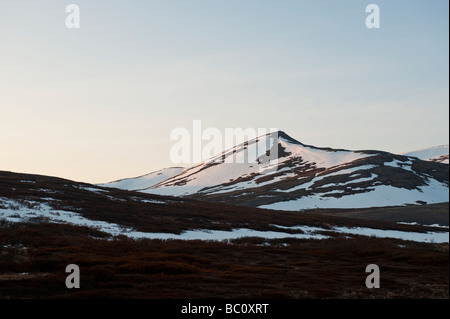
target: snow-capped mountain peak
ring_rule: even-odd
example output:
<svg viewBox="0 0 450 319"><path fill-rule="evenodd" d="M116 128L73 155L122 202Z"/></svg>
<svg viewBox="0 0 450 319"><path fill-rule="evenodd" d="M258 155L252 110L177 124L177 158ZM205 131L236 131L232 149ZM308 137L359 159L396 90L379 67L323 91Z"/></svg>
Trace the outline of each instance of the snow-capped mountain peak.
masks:
<svg viewBox="0 0 450 319"><path fill-rule="evenodd" d="M248 141L236 146L205 162L185 170L181 173L148 188L145 192L168 195L190 195L198 193L204 194L228 192L234 190L240 190L259 186L282 179L293 177L304 171L318 171L367 157L372 155L367 153L342 150L323 149L305 145L292 138L282 131L277 131Z"/></svg>
<svg viewBox="0 0 450 319"><path fill-rule="evenodd" d="M354 208L449 202L449 166L435 161L423 161L410 153L406 156L375 150L356 151L318 147L304 144L280 131L264 135L235 146L204 162L183 170L140 191L148 193L163 195L185 196L204 200L225 202L248 206L282 210L299 210L315 208ZM437 154L427 150L433 156Z"/></svg>

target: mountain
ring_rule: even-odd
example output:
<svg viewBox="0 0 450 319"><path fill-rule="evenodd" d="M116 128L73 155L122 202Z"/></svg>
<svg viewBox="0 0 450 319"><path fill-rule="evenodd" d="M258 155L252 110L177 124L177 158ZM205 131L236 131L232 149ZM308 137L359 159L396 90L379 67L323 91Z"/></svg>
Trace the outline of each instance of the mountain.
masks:
<svg viewBox="0 0 450 319"><path fill-rule="evenodd" d="M374 222L382 218L375 218L371 221L356 220L312 214L298 214L291 212L280 212L276 216L269 210L202 201L186 198L164 196L104 187L53 177L0 171L0 223L53 223L88 227L112 236L123 235L133 238L168 239L193 239L232 238L255 235L261 231L272 231L261 235L277 238L291 237L292 233L304 234L305 233L328 232L330 225L341 227L360 227L406 231L425 230L428 228L403 226L392 222L409 221L404 217L384 219L390 223ZM439 217L430 219L414 220L419 223L448 225L448 213L444 213L446 220ZM304 232L300 230L299 226L306 227ZM434 211L443 211L438 206ZM299 229L291 228L285 225L295 226ZM346 229L350 233L356 230ZM279 218L283 221L281 225ZM406 238L407 234L401 236Z"/></svg>
<svg viewBox="0 0 450 319"><path fill-rule="evenodd" d="M353 151L341 149L321 148L301 143L281 131L267 134L236 146L202 163L186 169L178 174L140 191L153 194L181 196L210 201L234 203L240 205L280 210L290 210L295 211L318 208L353 208L374 207L449 202L449 170L448 165L432 161L424 161L416 157L394 154L375 150ZM255 161L244 160L255 157Z"/></svg>
<svg viewBox="0 0 450 319"><path fill-rule="evenodd" d="M423 160L428 161L438 162L440 163L449 164L449 145L440 145L442 146L437 146L423 149L410 152L403 154L403 155L411 157L416 157Z"/></svg>
<svg viewBox="0 0 450 319"><path fill-rule="evenodd" d="M269 210L204 201L188 198L165 196L98 186L54 177L0 171L0 226L25 223L38 224L55 224L78 227L86 227L90 229L87 233L102 238L109 238L120 235L136 239L228 240L244 237L279 238L323 239L336 236L335 232L366 236L378 231L378 237L397 238L405 240L424 241L437 240L448 243L448 230L440 229L448 224L448 206L428 205L428 216L417 216L412 220L409 211L401 211L406 207L401 207L394 213L390 213L381 215L376 210L374 218L359 218L357 211L347 211L353 217L324 214L306 212L302 214L286 211L280 211L275 214ZM416 206L420 210L425 211L424 206ZM438 232L433 234L427 231Z"/></svg>
<svg viewBox="0 0 450 319"><path fill-rule="evenodd" d="M145 189L153 186L182 172L185 169L182 167L172 167L163 169L144 175L132 178L127 178L114 181L104 184L100 184L97 186L106 187L110 187L117 188L125 190L136 190Z"/></svg>

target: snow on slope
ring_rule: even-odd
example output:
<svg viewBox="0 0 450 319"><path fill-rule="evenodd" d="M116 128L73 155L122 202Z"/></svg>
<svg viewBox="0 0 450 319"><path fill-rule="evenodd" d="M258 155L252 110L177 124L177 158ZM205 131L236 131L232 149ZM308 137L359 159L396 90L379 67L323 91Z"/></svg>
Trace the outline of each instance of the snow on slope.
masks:
<svg viewBox="0 0 450 319"><path fill-rule="evenodd" d="M258 137L236 146L202 163L182 171L147 188L143 188L144 182L135 188L142 192L161 195L188 196L197 199L232 203L270 209L298 211L313 208L357 208L449 202L449 189L448 166L435 163L436 156L445 156L449 146L442 146L421 151L421 157L434 160L424 161L415 157L420 154L412 152L405 156L379 151L354 151L316 147L303 144L290 137L282 131L278 131Z"/></svg>
<svg viewBox="0 0 450 319"><path fill-rule="evenodd" d="M262 205L258 205L259 208L294 211L318 208L362 208L392 206L401 206L409 204L428 203L440 203L449 201L449 194L448 171L437 172L433 164L428 164L418 160L412 160L407 157L402 160L394 159L387 161L382 158L376 158L371 161L379 161L382 166L372 165L361 165L348 169L335 170L330 173L321 173L315 176L309 181L288 189L280 190L273 190L271 194L276 194L277 191L285 194L295 192L301 192L301 196L296 196L292 199L285 199ZM420 164L413 161L421 162L427 166L423 171L415 170ZM327 182L327 180L335 180L339 178L336 182ZM435 174L436 178L428 174Z"/></svg>
<svg viewBox="0 0 450 319"><path fill-rule="evenodd" d="M108 222L88 219L76 212L61 210L56 210L52 208L46 203L42 203L30 201L22 202L0 197L0 218L12 223L21 222L26 222L34 218L46 218L48 222L57 223L63 223L96 228L97 230L105 232L113 236L123 235L135 239L145 238L166 240L170 239L187 240L204 240L221 241L234 239L244 237L259 237L268 239L287 238L314 239L325 239L330 237L324 234L327 232L337 232L345 234L351 234L384 238L395 238L420 242L449 243L449 232L438 229L433 232L422 233L364 228L333 227L332 229L326 229L317 227L301 226L288 227L275 225L280 231L261 231L245 228L240 228L229 231L201 229L184 231L180 234L140 232L131 228ZM286 229L301 230L304 233L289 233L282 230Z"/></svg>
<svg viewBox="0 0 450 319"><path fill-rule="evenodd" d="M115 181L104 184L99 184L98 186L106 187L110 187L122 189L127 190L138 190L147 188L155 185L182 172L185 169L182 167L172 167L163 169L141 176L133 178L128 178Z"/></svg>
<svg viewBox="0 0 450 319"><path fill-rule="evenodd" d="M183 196L199 193L218 193L226 191L241 190L264 185L257 179L267 178L269 183L280 179L292 177L292 167L288 163L291 159L301 158L303 166L308 165L313 169L329 168L367 157L372 156L372 154L342 150L332 150L316 148L304 145L292 139L283 132L274 132L250 141L246 144L241 144L205 162L186 170L179 174L147 189L141 191L153 194ZM269 150L276 158L264 158ZM283 154L273 153L274 149L278 150L281 146ZM247 161L248 158L257 158L259 161ZM281 171L285 173L280 176Z"/></svg>
<svg viewBox="0 0 450 319"><path fill-rule="evenodd" d="M161 195L169 195L182 196L196 193L204 188L223 184L240 177L258 173L260 170L264 169L264 165L268 166L268 164L259 165L256 163L249 163L243 158L246 152L249 156L259 157L266 153L266 148L261 146L269 145L273 147L274 139L263 135L258 141L247 146L241 145L236 146L230 150L186 170L179 174L143 191L143 192Z"/></svg>
<svg viewBox="0 0 450 319"><path fill-rule="evenodd" d="M393 206L401 206L421 201L428 203L440 203L449 201L449 189L442 184L436 181L432 181L429 185L423 186L412 190L385 185L379 185L375 187L368 188L368 192L357 193L340 197L330 197L331 191L324 194L317 194L310 196L305 196L294 200L277 202L272 204L258 206L259 208L279 210L297 211L303 209L326 208L363 208Z"/></svg>
<svg viewBox="0 0 450 319"><path fill-rule="evenodd" d="M357 160L371 155L367 154L344 150L327 150L311 147L298 143L294 143L286 138L280 135L279 142L280 140L280 145L284 148L285 152L290 153L290 157L301 157L304 162L315 163L316 167L321 168L328 168L332 167Z"/></svg>
<svg viewBox="0 0 450 319"><path fill-rule="evenodd" d="M409 152L402 155L416 157L423 160L430 161L435 161L447 164L449 164L449 145L440 145L442 146L437 146Z"/></svg>

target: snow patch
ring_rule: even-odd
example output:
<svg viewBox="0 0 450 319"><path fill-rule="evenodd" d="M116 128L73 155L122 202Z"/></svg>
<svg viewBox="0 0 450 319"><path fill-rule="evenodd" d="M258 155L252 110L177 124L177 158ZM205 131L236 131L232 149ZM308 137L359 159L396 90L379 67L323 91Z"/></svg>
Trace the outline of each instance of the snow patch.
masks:
<svg viewBox="0 0 450 319"><path fill-rule="evenodd" d="M180 234L164 233L154 233L140 232L131 228L108 222L88 219L82 216L78 213L61 210L55 210L46 204L31 202L25 205L13 200L5 199L0 199L0 217L10 222L25 222L32 218L41 217L47 218L49 222L60 223L66 223L75 225L91 227L109 234L113 236L124 235L136 239L144 238L151 239L159 239L166 240L170 239L193 240L204 240L219 241L235 239L243 237L259 237L269 239L294 238L301 239L324 239L330 237L323 234L319 234L316 232L338 232L347 234L351 234L408 240L439 243L449 241L449 237L448 232L439 232L417 233L388 230L382 230L366 228L357 228L335 227L330 230L318 227L304 226L296 226L290 227L273 225L281 230L285 229L302 230L302 234L294 234L281 231L261 231L245 228L234 229L230 231L214 230L204 230L206 229L184 231ZM27 208L30 206L34 206L34 208Z"/></svg>
<svg viewBox="0 0 450 319"><path fill-rule="evenodd" d="M439 146L431 147L406 153L402 154L405 156L414 157L420 158L418 159L429 161L440 157L449 154L449 145L441 145ZM448 164L449 164L449 160L448 159L444 161L442 162Z"/></svg>
<svg viewBox="0 0 450 319"><path fill-rule="evenodd" d="M128 178L119 180L104 184L100 184L97 186L117 188L125 190L139 190L148 188L153 186L182 172L186 168L180 167L172 167L159 170L148 174L133 178Z"/></svg>
<svg viewBox="0 0 450 319"><path fill-rule="evenodd" d="M385 185L378 185L371 188L367 188L367 192L346 195L338 198L325 196L327 193L301 197L295 200L280 202L259 206L259 208L279 210L298 211L305 209L320 208L364 208L390 206L402 206L408 204L416 204L418 200L430 203L440 203L449 201L449 189L448 185L443 184L435 180L430 180L427 185L412 190Z"/></svg>

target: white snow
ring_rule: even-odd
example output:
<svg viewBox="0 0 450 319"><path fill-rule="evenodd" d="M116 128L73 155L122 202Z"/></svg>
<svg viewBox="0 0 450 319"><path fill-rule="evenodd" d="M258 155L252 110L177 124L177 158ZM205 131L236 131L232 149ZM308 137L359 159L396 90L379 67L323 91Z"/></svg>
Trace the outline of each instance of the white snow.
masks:
<svg viewBox="0 0 450 319"><path fill-rule="evenodd" d="M331 231L345 234L349 234L366 236L370 237L372 236L382 238L392 238L422 242L447 243L449 242L449 232L431 232L423 233L413 232L409 232L393 230L385 230L369 228L357 227L352 228L340 226L333 227L331 230L323 229L315 227L297 226L287 227L285 226L273 225L280 228L297 230L299 229L308 231L312 232L323 231Z"/></svg>
<svg viewBox="0 0 450 319"><path fill-rule="evenodd" d="M281 229L298 230L300 230L309 234L320 231L327 231L329 230L320 227L316 227L303 225L291 226L285 226L274 224L272 224L270 225Z"/></svg>
<svg viewBox="0 0 450 319"><path fill-rule="evenodd" d="M110 187L122 189L127 190L139 190L151 187L182 172L185 169L181 167L171 167L163 169L141 176L133 178L128 178L119 180L104 184L99 184L98 186L106 187Z"/></svg>
<svg viewBox="0 0 450 319"><path fill-rule="evenodd" d="M56 210L47 205L49 204L30 201L27 201L29 205L35 207L31 209L13 200L0 198L0 218L3 218L10 222L20 222L27 221L30 219L39 217L48 218L50 222L61 223L67 223L82 226L92 227L115 236L121 234L125 228L116 224L102 221L87 219L80 214L75 212L60 210ZM12 208L6 209L1 207L6 205Z"/></svg>
<svg viewBox="0 0 450 319"><path fill-rule="evenodd" d="M147 199L134 196L130 198L132 199L132 200L137 202L148 203L165 204L167 203L164 201L151 199Z"/></svg>
<svg viewBox="0 0 450 319"><path fill-rule="evenodd" d="M367 165L348 167L354 161L377 155L377 153L369 154L363 152L347 151L336 151L316 148L297 143L273 133L268 135L261 136L256 139L248 141L247 145L241 144L213 157L202 163L187 169L179 168L172 168L166 169L136 178L126 179L102 185L104 186L135 190L153 194L179 196L187 196L195 193L208 194L217 194L235 191L240 191L246 193L248 189L269 185L296 176L289 166L277 171L273 168L295 158L300 158L304 164L312 164L312 169L325 168L326 170L315 176L310 181L279 192L293 192L299 190L307 190L320 181L330 176L352 174L350 178L355 178L359 171L374 169L376 165ZM448 201L448 186L435 181L430 175L420 175L429 179L429 185L415 190L409 190L383 185L376 181L366 192L337 198L323 195L330 194L343 194L339 190L300 198L292 201L282 202L261 206L262 208L292 210L298 210L310 208L354 208L414 204L418 201L424 201L428 203L435 203ZM272 147L279 143L289 155L282 157L270 164L260 164L245 159L255 159L265 154L268 145ZM411 157L416 156L423 159L428 159L448 153L448 145L445 145L404 154ZM369 182L377 177L373 172L369 178L361 176L353 180L344 181L338 184L328 183L319 187L323 188L333 186L344 186L353 187L355 183ZM415 173L411 168L413 158L402 161L396 160L384 163L385 166L398 167ZM223 185L235 181L240 178L247 179L227 186ZM258 185L256 181L262 177L268 179Z"/></svg>
<svg viewBox="0 0 450 319"><path fill-rule="evenodd" d="M355 228L339 227L335 227L334 230L341 233L357 235L380 237L381 238L393 238L405 240L409 240L419 242L447 243L449 242L449 232L432 232L422 233L412 232L408 232L393 230L386 230L366 228L357 227Z"/></svg>
<svg viewBox="0 0 450 319"><path fill-rule="evenodd" d="M153 200L143 199L138 201L141 201L139 202L145 203L149 203L162 204L166 204L166 202L157 200Z"/></svg>
<svg viewBox="0 0 450 319"><path fill-rule="evenodd" d="M365 170L371 169L375 167L374 165L362 165L364 166L359 166L346 169L344 169L329 173L327 171L323 172L319 175L317 175L310 181L306 183L301 184L287 190L285 191L291 192L302 189L307 189L309 188L317 182L321 180L330 176L342 175L349 174L356 171Z"/></svg>
<svg viewBox="0 0 450 319"><path fill-rule="evenodd" d="M441 145L439 146L431 147L406 153L402 154L405 156L414 157L420 158L419 159L428 161L434 159L444 155L448 155L449 153L449 145ZM443 163L450 164L448 159L442 162Z"/></svg>
<svg viewBox="0 0 450 319"><path fill-rule="evenodd" d="M147 193L180 196L196 193L206 187L212 187L205 192L226 192L251 188L270 184L293 176L288 166L277 172L276 168L286 161L294 158L301 157L303 162L313 164L318 168L336 168L340 165L359 159L375 155L349 151L331 151L318 149L293 143L275 134L259 137L258 142L251 140L246 147L242 144L189 169L152 187L142 191ZM259 164L254 161L245 161L245 158L255 159L265 154L267 146L271 147L278 143L290 154L270 163ZM222 187L223 184L239 178L250 177L255 174L250 180L227 187ZM286 173L257 185L256 179L280 172ZM176 184L180 181L184 181L180 185ZM222 156L226 156L223 163Z"/></svg>
<svg viewBox="0 0 450 319"><path fill-rule="evenodd" d="M124 234L133 238L162 239L198 240L213 241L217 241L230 240L245 237L259 237L267 239L292 238L303 239L324 239L329 237L319 234L294 234L282 232L268 231L260 231L244 228L238 228L230 231L214 230L191 230L183 232L180 235L167 233L153 233L131 232Z"/></svg>
<svg viewBox="0 0 450 319"><path fill-rule="evenodd" d="M289 141L281 137L279 138L281 144L285 148L287 152L292 153L290 156L301 156L304 161L311 163L316 163L317 168L323 167L328 168L332 167L364 158L375 155L356 152L350 151L330 151L313 148L290 143Z"/></svg>
<svg viewBox="0 0 450 319"><path fill-rule="evenodd" d="M244 237L259 237L268 239L285 238L314 239L324 239L330 237L323 234L317 234L317 232L328 232L333 231L348 234L354 234L366 236L372 236L388 238L395 238L425 242L449 242L449 237L448 232L439 232L417 233L388 230L382 230L366 228L357 228L335 227L330 230L318 227L302 226L296 226L290 227L275 225L271 225L280 229L280 231L261 231L245 228L234 229L230 231L214 230L204 230L206 229L184 231L180 234L164 233L150 233L137 231L131 228L108 222L88 219L75 212L60 210L54 210L48 204L35 202L29 202L27 206L10 199L0 198L0 217L10 222L24 222L31 218L42 217L47 218L49 222L60 223L67 223L77 225L92 227L109 234L113 236L123 235L136 239L144 238L151 239L160 239L165 240L170 239L193 240L211 240L216 241L229 240ZM303 230L303 234L294 234L283 232L283 229ZM34 208L27 208L32 205Z"/></svg>
<svg viewBox="0 0 450 319"><path fill-rule="evenodd" d="M212 188L210 188L205 191L201 191L200 193L212 193L217 194L229 192L238 190L242 190L259 187L270 184L292 177L296 175L295 173L287 173L282 175L276 176L264 182L257 183L256 179L248 180L250 181L245 181L227 186L223 186L219 185ZM284 168L283 171L287 171L287 168ZM246 193L242 193L239 195L243 195ZM283 170L281 170L276 173L278 173Z"/></svg>
<svg viewBox="0 0 450 319"><path fill-rule="evenodd" d="M431 180L427 185L411 190L384 185L378 185L368 188L368 192L353 194L340 197L341 198L322 196L328 193L302 197L295 200L280 202L258 206L261 208L279 210L298 211L303 209L320 208L362 208L405 205L406 204L415 204L417 200L424 201L428 203L440 203L449 201L449 187L435 180Z"/></svg>
<svg viewBox="0 0 450 319"><path fill-rule="evenodd" d="M28 202L37 208L30 209L13 200L5 199L0 199L1 206L15 207L12 209L0 208L0 217L10 222L23 222L32 218L41 217L48 218L50 222L61 223L67 223L82 226L92 227L115 236L122 235L137 239L141 238L156 239L211 240L229 240L248 236L272 239L277 238L289 238L322 239L327 236L316 234L293 234L281 232L267 231L259 231L245 228L235 229L231 231L209 230L192 230L186 231L179 235L170 233L149 233L136 231L131 228L108 222L88 219L75 212L59 210L55 210L46 204L34 202Z"/></svg>
<svg viewBox="0 0 450 319"><path fill-rule="evenodd" d="M242 176L248 175L252 173L258 173L259 169L257 164L252 165L245 163L224 163L212 166L211 166L201 171L199 170L204 167L195 167L191 170L188 170L179 175L174 178L168 180L154 188L144 190L142 192L163 195L186 195L195 193L206 187L210 187L215 186L229 182ZM175 185L176 181L181 178L185 178L187 182L186 184L179 186ZM195 174L191 176L187 176L194 173L195 171Z"/></svg>
<svg viewBox="0 0 450 319"><path fill-rule="evenodd" d="M330 184L321 185L320 188L323 188L333 186L343 186L351 184L359 183L361 182L370 181L374 180L377 176L377 175L373 173L372 172L370 177L364 177L347 181L346 182L338 183L328 183Z"/></svg>
<svg viewBox="0 0 450 319"><path fill-rule="evenodd" d="M448 230L449 226L442 225L436 224L432 224L428 225L424 224L420 224L416 222L397 222L398 224L413 225L417 225L429 227L443 228L447 228Z"/></svg>
<svg viewBox="0 0 450 319"><path fill-rule="evenodd" d="M396 159L392 159L394 160L390 162L385 162L384 165L385 166L391 167L400 168L411 171L412 172L416 174L417 173L413 170L412 170L411 166L413 163L413 162L409 160L407 161L401 161Z"/></svg>
<svg viewBox="0 0 450 319"><path fill-rule="evenodd" d="M108 190L100 189L101 188L85 187L78 187L81 189L86 190L91 192L100 193L105 193L109 192Z"/></svg>

